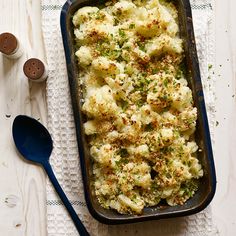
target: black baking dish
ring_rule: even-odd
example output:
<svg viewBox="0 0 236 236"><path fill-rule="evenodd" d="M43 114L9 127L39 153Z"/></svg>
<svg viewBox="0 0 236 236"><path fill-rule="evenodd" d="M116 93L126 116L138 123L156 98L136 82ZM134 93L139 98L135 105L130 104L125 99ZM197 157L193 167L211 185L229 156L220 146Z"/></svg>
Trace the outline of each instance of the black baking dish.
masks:
<svg viewBox="0 0 236 236"><path fill-rule="evenodd" d="M145 208L143 214L139 216L131 215L122 215L112 210L108 210L101 207L97 200L91 183L92 177L92 168L89 151L87 146L86 139L83 128L83 116L81 112L81 99L82 97L78 88L78 82L76 81L78 77L78 68L75 56L74 37L72 21L73 14L81 7L90 5L96 5L97 1L85 0L68 0L64 5L61 12L61 29L66 59L68 76L73 109L76 128L80 159L86 202L89 210L93 217L105 224L116 224L137 222L149 220L166 218L189 215L196 213L204 209L211 201L215 193L216 181L215 170L207 117L202 86L196 48L192 20L191 8L189 0L175 0L179 14L179 21L181 38L184 38L185 46L186 62L188 74L188 81L193 93L194 102L198 110L198 118L196 134L196 140L202 152L197 153L204 170L204 176L201 180L200 188L196 193L193 198L187 201L184 205L171 207L172 206L160 207L160 206Z"/></svg>

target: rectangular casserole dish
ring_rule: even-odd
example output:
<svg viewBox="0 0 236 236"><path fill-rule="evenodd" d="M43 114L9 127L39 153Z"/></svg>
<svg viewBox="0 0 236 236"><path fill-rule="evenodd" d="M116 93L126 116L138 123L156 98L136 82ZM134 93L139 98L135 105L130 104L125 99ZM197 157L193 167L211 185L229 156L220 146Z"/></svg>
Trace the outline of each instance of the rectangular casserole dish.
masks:
<svg viewBox="0 0 236 236"><path fill-rule="evenodd" d="M138 222L142 221L182 216L193 214L203 210L211 201L215 193L216 185L216 178L208 123L202 86L196 48L192 20L191 8L189 0L175 0L179 14L180 37L184 40L184 47L186 59L187 74L189 86L192 90L194 103L198 110L198 118L195 137L197 143L202 152L198 152L198 157L203 167L204 175L200 180L200 185L198 190L192 198L187 201L183 206L159 206L145 208L143 214L139 216L133 215L122 215L112 210L104 209L98 202L93 189L92 182L93 177L92 170L92 164L86 139L83 127L84 117L81 110L82 102L82 95L78 86L77 77L78 79L78 68L75 56L74 35L72 22L72 18L75 12L80 8L86 6L93 6L102 1L80 0L68 0L64 5L61 12L61 29L66 59L69 84L77 136L82 174L83 179L86 203L89 210L92 216L101 222L107 224L117 224Z"/></svg>

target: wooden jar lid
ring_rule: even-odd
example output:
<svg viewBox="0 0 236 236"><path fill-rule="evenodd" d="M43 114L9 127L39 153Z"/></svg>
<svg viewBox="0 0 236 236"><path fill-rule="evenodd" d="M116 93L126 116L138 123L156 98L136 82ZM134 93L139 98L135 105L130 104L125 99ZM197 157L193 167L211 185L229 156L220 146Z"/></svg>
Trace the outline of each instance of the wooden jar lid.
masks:
<svg viewBox="0 0 236 236"><path fill-rule="evenodd" d="M35 80L40 79L43 75L45 71L45 67L43 63L43 62L38 59L34 58L30 58L32 59L27 60L24 65L23 68L24 74L30 79Z"/></svg>
<svg viewBox="0 0 236 236"><path fill-rule="evenodd" d="M13 34L9 33L3 33L1 34L0 35L0 51L5 54L7 55L11 55L12 54L16 51L17 47L17 40L15 36Z"/></svg>

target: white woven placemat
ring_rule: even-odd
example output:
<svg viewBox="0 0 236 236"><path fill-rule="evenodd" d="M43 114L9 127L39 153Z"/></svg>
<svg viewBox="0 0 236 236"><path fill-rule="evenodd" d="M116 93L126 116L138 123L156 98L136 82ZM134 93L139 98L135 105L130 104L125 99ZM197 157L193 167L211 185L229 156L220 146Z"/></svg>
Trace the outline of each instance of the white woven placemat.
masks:
<svg viewBox="0 0 236 236"><path fill-rule="evenodd" d="M154 221L129 225L115 226L107 226L99 223L90 216L86 206L83 194L83 188L80 170L76 137L67 77L65 60L60 29L60 11L65 0L42 0L42 24L49 72L49 76L47 82L48 122L48 128L52 136L54 143L54 149L50 160L57 177L64 190L71 201L75 209L91 234L100 236L109 235L143 235L147 236L151 235L162 236L203 236L218 235L218 232L213 223L210 207L203 211L195 215L174 219ZM208 67L210 65L214 65L214 33L212 29L213 13L213 9L212 0L191 0L193 14L195 33L205 96L212 137L214 137L215 115L214 77ZM47 179L47 222L48 236L74 236L78 234L64 207L56 194L49 181Z"/></svg>

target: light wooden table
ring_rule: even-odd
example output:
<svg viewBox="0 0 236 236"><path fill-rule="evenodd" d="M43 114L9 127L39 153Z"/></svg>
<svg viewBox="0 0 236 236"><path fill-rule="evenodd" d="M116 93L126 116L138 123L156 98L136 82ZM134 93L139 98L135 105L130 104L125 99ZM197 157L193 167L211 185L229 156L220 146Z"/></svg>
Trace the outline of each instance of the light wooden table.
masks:
<svg viewBox="0 0 236 236"><path fill-rule="evenodd" d="M39 84L29 83L23 75L22 67L25 60L30 57L37 57L45 60L45 55L41 27L41 15L40 0L0 0L0 33L7 31L15 33L20 39L25 48L25 54L20 60L14 61L4 58L0 54L0 236L46 236L46 219L45 215L46 211L45 200L45 176L42 170L36 166L28 165L17 156L14 147L11 134L11 128L14 117L19 114L27 114L40 119L45 125L47 122L47 108L45 94L45 83ZM232 236L236 235L236 190L235 186L236 178L236 95L235 79L236 77L236 48L235 44L236 40L236 29L235 18L236 0L231 0L219 1L215 0L215 10L216 54L216 65L214 69L216 76L216 119L218 124L216 128L215 137L215 149L214 149L218 183L215 197L212 203L213 217L222 236Z"/></svg>

